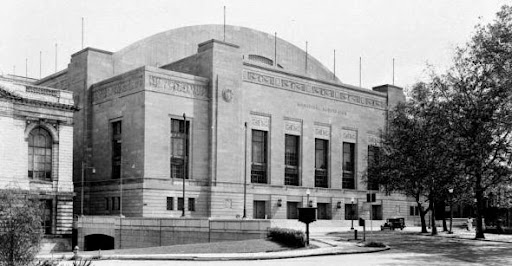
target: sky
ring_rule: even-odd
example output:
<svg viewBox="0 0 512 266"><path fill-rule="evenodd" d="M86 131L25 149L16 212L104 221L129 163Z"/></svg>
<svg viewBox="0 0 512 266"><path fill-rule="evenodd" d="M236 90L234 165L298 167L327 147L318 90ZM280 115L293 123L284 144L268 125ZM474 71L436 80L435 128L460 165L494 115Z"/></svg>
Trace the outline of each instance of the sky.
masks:
<svg viewBox="0 0 512 266"><path fill-rule="evenodd" d="M57 43L57 71L66 68L72 54L80 50L82 46L82 18L84 18L84 46L115 52L132 43L144 38L173 28L194 25L223 23L223 7L226 6L226 24L252 28L273 34L304 49L307 40L309 53L332 71L334 50L336 50L336 74L342 82L359 86L359 57L362 62L362 87L370 88L381 84L393 84L393 57L395 61L394 84L406 88L426 78L425 71L428 63L440 72L449 67L456 47L463 45L470 39L478 23L486 24L493 21L498 10L504 4L512 5L512 0L385 0L183 0L35 0L8 0L2 3L0 10L0 74L13 74L37 78L55 73L55 47Z"/></svg>

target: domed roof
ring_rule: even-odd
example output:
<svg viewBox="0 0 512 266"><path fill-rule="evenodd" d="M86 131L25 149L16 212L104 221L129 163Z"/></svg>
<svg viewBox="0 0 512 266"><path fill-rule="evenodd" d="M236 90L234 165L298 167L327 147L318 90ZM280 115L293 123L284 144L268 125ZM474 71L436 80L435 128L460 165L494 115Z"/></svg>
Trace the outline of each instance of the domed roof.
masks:
<svg viewBox="0 0 512 266"><path fill-rule="evenodd" d="M173 29L146 38L136 42L113 54L115 74L119 74L144 65L161 66L181 59L197 53L198 44L213 39L224 40L224 25L199 25ZM274 36L254 29L236 26L226 25L225 41L239 46L241 52L248 61L254 60L258 63L265 63L272 65L275 58L275 43ZM308 55L308 72L305 71L306 52L291 43L277 37L277 60L278 68L300 75L305 75L317 79L333 81L333 73L312 56Z"/></svg>

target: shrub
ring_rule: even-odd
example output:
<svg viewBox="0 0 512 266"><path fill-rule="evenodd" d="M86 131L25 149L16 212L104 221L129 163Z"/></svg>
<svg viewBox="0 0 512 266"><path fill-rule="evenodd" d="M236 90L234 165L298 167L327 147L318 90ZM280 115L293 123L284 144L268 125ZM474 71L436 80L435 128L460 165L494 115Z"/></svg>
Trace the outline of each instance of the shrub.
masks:
<svg viewBox="0 0 512 266"><path fill-rule="evenodd" d="M0 191L0 265L7 265L11 266L20 265L28 265L32 263L35 256L39 250L39 245L42 237L41 216L41 212L38 199L31 195L26 191L18 189L6 189Z"/></svg>
<svg viewBox="0 0 512 266"><path fill-rule="evenodd" d="M279 228L275 227L277 228L269 228L267 236L270 238L274 241L278 242L287 246L296 247L305 247L306 243L306 237L304 232L299 230L289 229L283 228Z"/></svg>
<svg viewBox="0 0 512 266"><path fill-rule="evenodd" d="M377 242L373 241L368 243L367 244L366 242L364 246L367 247L385 247L387 246L383 243L381 242Z"/></svg>

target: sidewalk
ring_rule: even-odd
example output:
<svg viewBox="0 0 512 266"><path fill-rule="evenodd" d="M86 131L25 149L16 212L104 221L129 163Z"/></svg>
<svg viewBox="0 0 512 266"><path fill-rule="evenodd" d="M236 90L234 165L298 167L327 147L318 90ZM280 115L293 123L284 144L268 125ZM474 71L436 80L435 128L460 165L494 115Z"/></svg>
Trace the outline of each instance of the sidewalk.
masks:
<svg viewBox="0 0 512 266"><path fill-rule="evenodd" d="M494 234L486 233L484 234L485 238L486 239L475 239L475 231L469 231L462 229L454 229L452 234L448 234L448 232L438 231L438 236L441 237L468 239L478 241L489 241L494 242L511 243L512 245L512 235L500 234ZM437 228L439 229L437 230L441 229L443 228Z"/></svg>

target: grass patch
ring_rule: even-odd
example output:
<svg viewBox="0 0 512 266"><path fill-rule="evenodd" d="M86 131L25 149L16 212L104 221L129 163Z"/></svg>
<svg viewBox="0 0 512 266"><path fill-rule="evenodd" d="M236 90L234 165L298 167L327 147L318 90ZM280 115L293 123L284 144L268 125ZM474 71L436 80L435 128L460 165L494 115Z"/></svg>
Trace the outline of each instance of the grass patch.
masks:
<svg viewBox="0 0 512 266"><path fill-rule="evenodd" d="M184 254L217 253L245 253L268 252L273 252L286 250L290 250L291 248L269 240L263 239L252 239L248 240L215 242L166 246L128 249L106 250L101 251L101 257L110 255L119 254ZM88 251L86 252L80 252L80 255L97 255L99 251Z"/></svg>

